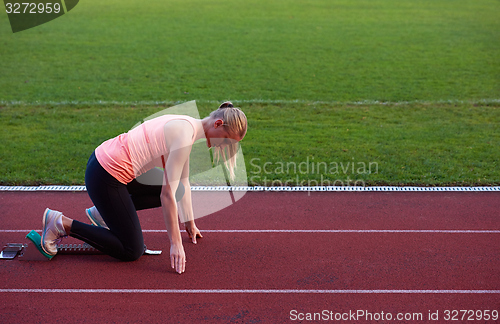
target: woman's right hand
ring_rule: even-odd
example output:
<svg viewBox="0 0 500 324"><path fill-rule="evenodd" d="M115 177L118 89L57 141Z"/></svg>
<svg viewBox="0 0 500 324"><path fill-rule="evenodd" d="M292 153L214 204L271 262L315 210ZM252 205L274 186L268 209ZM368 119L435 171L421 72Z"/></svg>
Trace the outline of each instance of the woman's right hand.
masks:
<svg viewBox="0 0 500 324"><path fill-rule="evenodd" d="M176 272L180 274L184 272L185 270L186 257L182 243L177 243L179 244L171 244L170 251L171 266Z"/></svg>
<svg viewBox="0 0 500 324"><path fill-rule="evenodd" d="M201 238L203 237L198 229L195 224L194 221L190 221L185 223L185 228L188 235L194 244L197 244L197 238Z"/></svg>

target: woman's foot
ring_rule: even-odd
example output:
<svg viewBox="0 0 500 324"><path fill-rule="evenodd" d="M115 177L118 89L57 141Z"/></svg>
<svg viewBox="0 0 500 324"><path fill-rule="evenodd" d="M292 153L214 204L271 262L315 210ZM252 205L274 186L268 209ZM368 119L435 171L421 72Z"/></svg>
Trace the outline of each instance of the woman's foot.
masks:
<svg viewBox="0 0 500 324"><path fill-rule="evenodd" d="M93 225L104 228L109 229L108 227L102 218L99 212L95 206L92 207L87 209L86 210L86 214L89 219L92 223Z"/></svg>
<svg viewBox="0 0 500 324"><path fill-rule="evenodd" d="M57 254L57 245L62 239L68 235L63 224L63 214L57 211L51 210L47 208L44 213L43 218L43 228L41 242L42 249L49 255L53 255Z"/></svg>

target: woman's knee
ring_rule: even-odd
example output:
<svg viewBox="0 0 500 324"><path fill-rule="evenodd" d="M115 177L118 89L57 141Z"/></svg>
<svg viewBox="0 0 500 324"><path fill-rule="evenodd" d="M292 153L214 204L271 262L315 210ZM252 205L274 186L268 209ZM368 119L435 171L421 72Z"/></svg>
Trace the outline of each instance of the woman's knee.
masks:
<svg viewBox="0 0 500 324"><path fill-rule="evenodd" d="M127 262L132 262L138 260L142 254L141 255L135 254L128 254L123 257L119 259L122 261Z"/></svg>
<svg viewBox="0 0 500 324"><path fill-rule="evenodd" d="M125 250L125 252L122 257L119 258L121 259L119 260L128 262L137 260L143 255L144 251L144 246L142 243L140 246L138 245L132 248L132 247Z"/></svg>

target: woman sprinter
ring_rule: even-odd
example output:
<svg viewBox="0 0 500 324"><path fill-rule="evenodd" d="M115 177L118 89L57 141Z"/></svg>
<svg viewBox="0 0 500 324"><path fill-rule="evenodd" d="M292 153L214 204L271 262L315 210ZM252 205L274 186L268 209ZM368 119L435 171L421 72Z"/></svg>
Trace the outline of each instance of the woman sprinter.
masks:
<svg viewBox="0 0 500 324"><path fill-rule="evenodd" d="M206 138L208 147L213 149L215 158L222 157L233 178L238 143L245 136L247 129L247 120L245 114L230 102L226 102L202 120L182 115L165 115L149 120L128 132L104 142L93 152L88 162L85 177L87 191L94 205L85 212L94 225L89 225L66 217L60 212L47 209L43 216L42 249L50 255L55 255L57 251L57 243L64 237L69 235L85 242L103 252L120 260L131 261L138 259L144 253L144 245L141 226L136 211L161 206L169 237L171 266L179 273L184 272L186 259L180 232L178 213L186 220L185 225L186 230L193 243L202 236L194 221L189 180L189 157L193 143L199 139ZM164 179L162 186L152 186L139 183L137 177L156 167L164 168ZM179 211L176 202L176 194L183 197L179 200Z"/></svg>

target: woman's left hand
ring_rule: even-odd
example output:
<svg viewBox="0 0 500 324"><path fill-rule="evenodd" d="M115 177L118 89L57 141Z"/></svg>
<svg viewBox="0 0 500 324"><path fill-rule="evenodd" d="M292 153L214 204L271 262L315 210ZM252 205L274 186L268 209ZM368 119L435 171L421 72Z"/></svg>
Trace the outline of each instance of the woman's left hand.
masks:
<svg viewBox="0 0 500 324"><path fill-rule="evenodd" d="M183 249L182 243L178 244L171 244L170 251L171 266L176 272L180 274L184 272L185 271L185 267L186 259L184 248Z"/></svg>
<svg viewBox="0 0 500 324"><path fill-rule="evenodd" d="M192 243L197 244L196 238L198 237L200 238L204 237L201 234L199 230L194 223L194 221L190 221L192 222L186 222L185 224L186 232L188 233L189 237L192 241Z"/></svg>

